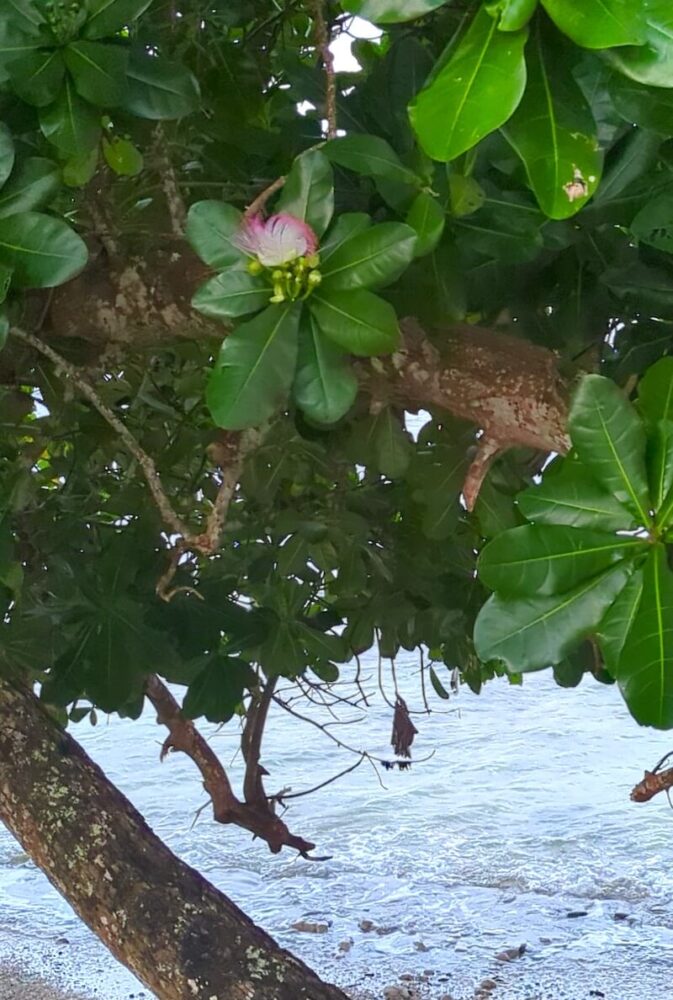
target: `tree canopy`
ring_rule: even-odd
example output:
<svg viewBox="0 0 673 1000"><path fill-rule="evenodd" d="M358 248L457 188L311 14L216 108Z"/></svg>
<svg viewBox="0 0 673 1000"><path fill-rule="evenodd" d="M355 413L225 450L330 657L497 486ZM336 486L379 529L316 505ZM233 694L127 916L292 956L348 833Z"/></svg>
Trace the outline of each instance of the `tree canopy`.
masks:
<svg viewBox="0 0 673 1000"><path fill-rule="evenodd" d="M668 0L209 0L5 0L0 15L0 298L2 302L0 509L1 672L40 689L40 698L62 722L95 721L97 711L137 717L148 697L169 733L165 747L186 750L200 766L219 821L242 823L273 847L313 848L276 816L283 797L264 788L261 742L270 703L298 713L298 695L328 705L360 698L358 657L375 649L381 684L395 706L396 752L385 766L405 766L414 728L397 690L396 659L401 649L419 657L419 706L428 711L464 683L476 692L492 676L551 668L559 685L576 686L586 674L619 688L639 724L673 728L673 359L673 8ZM246 785L239 798L190 720L241 721ZM376 39L352 38L359 71L341 71L328 45L356 30L355 14L381 29ZM163 682L186 687L180 707ZM421 413L417 435L408 431L408 413Z"/></svg>

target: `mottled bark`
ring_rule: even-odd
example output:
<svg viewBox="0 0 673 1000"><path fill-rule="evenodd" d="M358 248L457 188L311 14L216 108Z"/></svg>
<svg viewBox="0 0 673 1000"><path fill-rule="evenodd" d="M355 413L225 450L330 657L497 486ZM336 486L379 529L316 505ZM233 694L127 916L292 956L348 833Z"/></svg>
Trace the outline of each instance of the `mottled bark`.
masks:
<svg viewBox="0 0 673 1000"><path fill-rule="evenodd" d="M0 679L0 818L78 914L118 958L161 1000L348 1000L342 991L322 982L309 968L281 948L226 897L191 868L174 856L71 736L64 732L30 693Z"/></svg>

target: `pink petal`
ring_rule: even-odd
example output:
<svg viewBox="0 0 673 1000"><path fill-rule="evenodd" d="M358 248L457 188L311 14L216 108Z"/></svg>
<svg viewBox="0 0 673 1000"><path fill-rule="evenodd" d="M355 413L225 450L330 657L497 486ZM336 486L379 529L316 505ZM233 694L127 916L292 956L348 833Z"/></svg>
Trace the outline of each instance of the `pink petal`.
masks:
<svg viewBox="0 0 673 1000"><path fill-rule="evenodd" d="M270 267L282 265L303 256L314 254L318 247L318 240L312 229L306 223L287 213L279 213L264 221L258 215L245 219L240 230L233 239L236 246L244 252L255 257L263 264Z"/></svg>

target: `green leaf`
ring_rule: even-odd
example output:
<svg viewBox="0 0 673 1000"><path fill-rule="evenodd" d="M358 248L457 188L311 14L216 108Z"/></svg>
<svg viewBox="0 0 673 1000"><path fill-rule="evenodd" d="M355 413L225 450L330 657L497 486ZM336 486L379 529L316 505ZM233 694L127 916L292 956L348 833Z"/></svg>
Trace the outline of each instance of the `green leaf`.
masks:
<svg viewBox="0 0 673 1000"><path fill-rule="evenodd" d="M652 550L643 570L643 586L640 601L614 672L622 693L631 713L640 724L665 729L673 727L673 575L668 567L665 547L657 545Z"/></svg>
<svg viewBox="0 0 673 1000"><path fill-rule="evenodd" d="M61 89L65 73L65 65L60 49L35 49L10 63L9 71L14 91L21 99L37 107L42 107L50 104Z"/></svg>
<svg viewBox="0 0 673 1000"><path fill-rule="evenodd" d="M529 261L537 257L543 247L543 237L541 227L545 218L534 206L501 199L496 200L489 198L481 209L469 217L460 219L456 226L460 246L482 254L486 257L511 263L519 263Z"/></svg>
<svg viewBox="0 0 673 1000"><path fill-rule="evenodd" d="M104 38L116 34L127 25L137 20L151 4L154 0L86 0L86 6L89 13L83 31L84 36L91 39Z"/></svg>
<svg viewBox="0 0 673 1000"><path fill-rule="evenodd" d="M568 688L573 688L578 686L586 672L595 670L595 661L594 648L591 642L586 640L565 659L553 667L554 682L561 687Z"/></svg>
<svg viewBox="0 0 673 1000"><path fill-rule="evenodd" d="M328 263L321 266L323 281L321 287L326 295L334 289L379 288L396 280L405 270L413 258L416 242L416 233L412 228L401 223L387 222L368 228L345 241L330 255Z"/></svg>
<svg viewBox="0 0 673 1000"><path fill-rule="evenodd" d="M372 435L372 441L376 463L381 473L391 479L396 479L404 476L409 466L413 451L409 435L404 428L399 416L388 405L376 417Z"/></svg>
<svg viewBox="0 0 673 1000"><path fill-rule="evenodd" d="M63 153L71 157L81 157L88 153L98 144L101 128L99 113L79 97L71 81L66 79L64 87L56 101L48 107L40 110L40 127L45 137Z"/></svg>
<svg viewBox="0 0 673 1000"><path fill-rule="evenodd" d="M631 564L619 564L564 594L541 597L508 599L498 594L493 595L480 611L475 624L474 639L477 654L482 661L500 660L513 672L524 672L552 666L567 656L580 641L595 631L608 608L626 583L631 569Z"/></svg>
<svg viewBox="0 0 673 1000"><path fill-rule="evenodd" d="M290 214L308 224L319 238L323 235L331 220L334 209L334 194L333 173L331 165L324 153L319 150L309 150L296 158L289 173L278 202L277 211Z"/></svg>
<svg viewBox="0 0 673 1000"><path fill-rule="evenodd" d="M669 420L661 420L651 430L648 436L647 449L647 464L652 504L656 513L660 510L673 485L673 422Z"/></svg>
<svg viewBox="0 0 673 1000"><path fill-rule="evenodd" d="M365 213L356 212L352 213L345 213L337 218L331 227L320 247L320 257L322 267L330 258L347 240L368 228L371 224L371 217Z"/></svg>
<svg viewBox="0 0 673 1000"><path fill-rule="evenodd" d="M673 357L663 357L648 369L640 381L638 387L638 409L648 422L655 425L660 421L673 421Z"/></svg>
<svg viewBox="0 0 673 1000"><path fill-rule="evenodd" d="M6 182L13 170L15 159L15 152L14 143L11 132L6 125L0 122L0 188Z"/></svg>
<svg viewBox="0 0 673 1000"><path fill-rule="evenodd" d="M335 423L352 407L358 392L358 382L342 350L323 335L314 316L306 315L303 319L299 336L299 350L297 368L293 388L293 397L297 405L308 418L319 423Z"/></svg>
<svg viewBox="0 0 673 1000"><path fill-rule="evenodd" d="M476 15L468 31L453 52L448 62L412 102L409 109L411 120L422 147L429 156L440 161L450 161L470 149L509 118L521 100L526 83L526 69L523 51L527 36L526 28L514 33L500 33L494 20L483 7Z"/></svg>
<svg viewBox="0 0 673 1000"><path fill-rule="evenodd" d="M539 0L493 0L485 6L490 15L498 19L498 30L507 32L520 30L526 26L535 12Z"/></svg>
<svg viewBox="0 0 673 1000"><path fill-rule="evenodd" d="M414 250L414 257L423 256L433 251L439 242L443 234L446 220L445 212L437 199L424 191L417 195L408 212L405 221L416 232L416 242Z"/></svg>
<svg viewBox="0 0 673 1000"><path fill-rule="evenodd" d="M100 107L111 107L123 103L127 92L127 76L129 60L128 50L121 46L91 41L77 40L70 43L64 50L65 63L74 81L76 90L83 99Z"/></svg>
<svg viewBox="0 0 673 1000"><path fill-rule="evenodd" d="M617 500L634 512L641 526L648 525L650 504L644 458L646 440L645 429L635 410L614 382L599 375L586 375L579 384L572 401L568 425L573 444L579 457L605 489L614 494Z"/></svg>
<svg viewBox="0 0 673 1000"><path fill-rule="evenodd" d="M19 28L12 13L5 10L0 12L0 81L4 82L9 76L8 69L14 61L25 56L37 48L39 44L39 37L33 32L27 33Z"/></svg>
<svg viewBox="0 0 673 1000"><path fill-rule="evenodd" d="M334 635L300 623L297 632L310 658L326 661L346 662L350 657L350 653L347 644L342 635Z"/></svg>
<svg viewBox="0 0 673 1000"><path fill-rule="evenodd" d="M36 6L36 0L5 0L5 6L8 8L6 16L21 30L29 36L38 37L40 27L44 22L44 18L42 14Z"/></svg>
<svg viewBox="0 0 673 1000"><path fill-rule="evenodd" d="M614 66L626 76L645 84L656 87L673 87L673 7L669 0L648 0L647 5L628 3L631 10L631 17L645 16L645 44L615 48L606 54Z"/></svg>
<svg viewBox="0 0 673 1000"><path fill-rule="evenodd" d="M208 200L193 204L188 213L186 224L186 236L193 249L205 263L216 269L222 269L245 260L244 254L233 244L233 239L242 225L243 217L240 211L231 205L218 201Z"/></svg>
<svg viewBox="0 0 673 1000"><path fill-rule="evenodd" d="M522 100L516 112L503 128L504 134L524 163L529 182L541 208L552 219L565 219L577 213L597 189L602 169L602 159L597 140L595 123L591 111L574 79L555 38L555 48L547 47L538 28L532 36L528 64L528 83Z"/></svg>
<svg viewBox="0 0 673 1000"><path fill-rule="evenodd" d="M194 719L202 716L212 723L226 723L231 719L242 702L247 691L256 687L257 679L250 665L239 658L220 655L215 655L191 683L183 701L182 711L187 718Z"/></svg>
<svg viewBox="0 0 673 1000"><path fill-rule="evenodd" d="M607 611L598 628L596 636L606 668L612 676L616 678L619 659L627 637L639 606L643 587L643 571L641 567L634 571L623 589Z"/></svg>
<svg viewBox="0 0 673 1000"><path fill-rule="evenodd" d="M178 119L190 114L199 108L200 94L198 83L192 73L179 63L151 55L143 50L132 50L128 68L128 92L123 104L126 109L139 117L154 120Z"/></svg>
<svg viewBox="0 0 673 1000"><path fill-rule="evenodd" d="M635 217L631 224L631 232L636 239L666 253L673 253L673 196L669 194L662 194L646 204Z"/></svg>
<svg viewBox="0 0 673 1000"><path fill-rule="evenodd" d="M656 161L661 143L660 137L652 133L638 128L632 130L618 146L613 148L610 158L593 202L593 206L602 206L626 191L630 191L633 186Z"/></svg>
<svg viewBox="0 0 673 1000"><path fill-rule="evenodd" d="M508 596L527 595L553 595L568 591L623 559L637 555L647 543L641 539L562 525L535 525L529 524L513 528L489 542L482 551L478 561L478 570L481 581L491 589Z"/></svg>
<svg viewBox="0 0 673 1000"><path fill-rule="evenodd" d="M350 353L360 356L368 356L391 353L399 345L399 327L395 311L391 305L368 290L315 292L309 300L309 306L322 332L333 341Z"/></svg>
<svg viewBox="0 0 673 1000"><path fill-rule="evenodd" d="M360 174L376 178L383 178L416 187L420 186L420 180L416 174L404 165L388 142L377 136L361 134L355 134L331 140L322 149L331 162Z"/></svg>
<svg viewBox="0 0 673 1000"><path fill-rule="evenodd" d="M531 487L517 497L519 508L527 520L540 524L562 524L577 527L601 528L606 531L626 530L634 525L633 515L597 483L590 470L574 457L570 456L561 461L557 468L544 472L541 485Z"/></svg>
<svg viewBox="0 0 673 1000"><path fill-rule="evenodd" d="M238 317L261 309L268 305L272 290L262 276L253 276L246 270L240 270L234 267L225 270L210 279L198 289L192 299L192 306L205 315L217 318Z"/></svg>
<svg viewBox="0 0 673 1000"><path fill-rule="evenodd" d="M0 223L0 262L13 270L13 282L18 286L28 288L52 287L63 284L81 271L87 262L88 254L85 242L64 222L59 219L33 212L21 212L2 219Z"/></svg>
<svg viewBox="0 0 673 1000"><path fill-rule="evenodd" d="M118 176L136 176L142 171L144 164L143 156L137 147L128 138L114 137L111 141L103 136L102 143L103 155L108 165Z"/></svg>
<svg viewBox="0 0 673 1000"><path fill-rule="evenodd" d="M621 117L631 124L638 124L640 129L647 129L667 138L673 135L673 90L656 87L647 87L618 74L613 74L609 82L609 91L615 108Z"/></svg>
<svg viewBox="0 0 673 1000"><path fill-rule="evenodd" d="M292 383L297 359L300 307L291 304L270 306L253 319L239 326L226 337L208 383L206 398L211 415L218 426L232 430L262 423L274 413L285 399Z"/></svg>
<svg viewBox="0 0 673 1000"><path fill-rule="evenodd" d="M631 0L541 0L542 5L560 30L569 37L578 45L592 49L604 49L614 46L641 45L646 41L645 4Z"/></svg>
<svg viewBox="0 0 673 1000"><path fill-rule="evenodd" d="M64 184L74 187L81 187L87 184L95 174L98 164L99 149L96 145L90 150L82 154L69 158L63 167L63 180Z"/></svg>
<svg viewBox="0 0 673 1000"><path fill-rule="evenodd" d="M451 0L349 0L347 6L349 11L370 22L381 24L404 22L422 17L447 4Z"/></svg>
<svg viewBox="0 0 673 1000"><path fill-rule="evenodd" d="M333 663L321 661L317 661L310 664L310 668L324 683L334 683L339 680L340 672L337 666Z"/></svg>
<svg viewBox="0 0 673 1000"><path fill-rule="evenodd" d="M472 214L477 211L485 204L485 193L482 187L473 177L451 172L449 179L449 188L451 213L456 219Z"/></svg>
<svg viewBox="0 0 673 1000"><path fill-rule="evenodd" d="M448 700L450 696L441 682L433 666L429 666L429 672L430 680L433 688L437 695L444 700Z"/></svg>
<svg viewBox="0 0 673 1000"><path fill-rule="evenodd" d="M31 157L22 161L0 193L0 219L19 212L34 211L50 203L60 188L61 176L57 165L51 161L40 157Z"/></svg>

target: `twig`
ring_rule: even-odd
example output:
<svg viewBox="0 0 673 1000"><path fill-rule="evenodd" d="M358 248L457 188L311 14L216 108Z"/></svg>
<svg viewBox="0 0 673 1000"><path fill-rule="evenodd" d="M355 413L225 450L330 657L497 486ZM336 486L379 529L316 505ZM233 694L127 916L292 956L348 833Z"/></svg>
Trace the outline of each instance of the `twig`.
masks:
<svg viewBox="0 0 673 1000"><path fill-rule="evenodd" d="M313 0L312 4L316 45L322 59L326 78L326 89L325 112L327 123L327 138L331 140L337 138L337 94L336 75L334 65L334 56L330 48L330 30L326 21L324 9L324 0Z"/></svg>
<svg viewBox="0 0 673 1000"><path fill-rule="evenodd" d="M94 388L82 377L77 368L40 339L30 333L13 326L10 332L16 338L31 346L52 361L58 374L66 376L88 400L119 436L142 470L155 503L165 524L171 531L188 539L192 537L187 526L175 511L163 488L155 462L142 448L134 436L117 416L102 400Z"/></svg>
<svg viewBox="0 0 673 1000"><path fill-rule="evenodd" d="M317 785L303 791L289 794L284 791L277 793L269 798L283 804L286 800L299 798L313 793L335 782L346 775L352 772L360 766L366 758L367 755L363 753L361 757L354 764L325 780Z"/></svg>
<svg viewBox="0 0 673 1000"><path fill-rule="evenodd" d="M286 181L286 176L280 176L265 188L250 204L245 211L245 217L249 218L259 213L265 206L268 200L279 190L283 187Z"/></svg>

